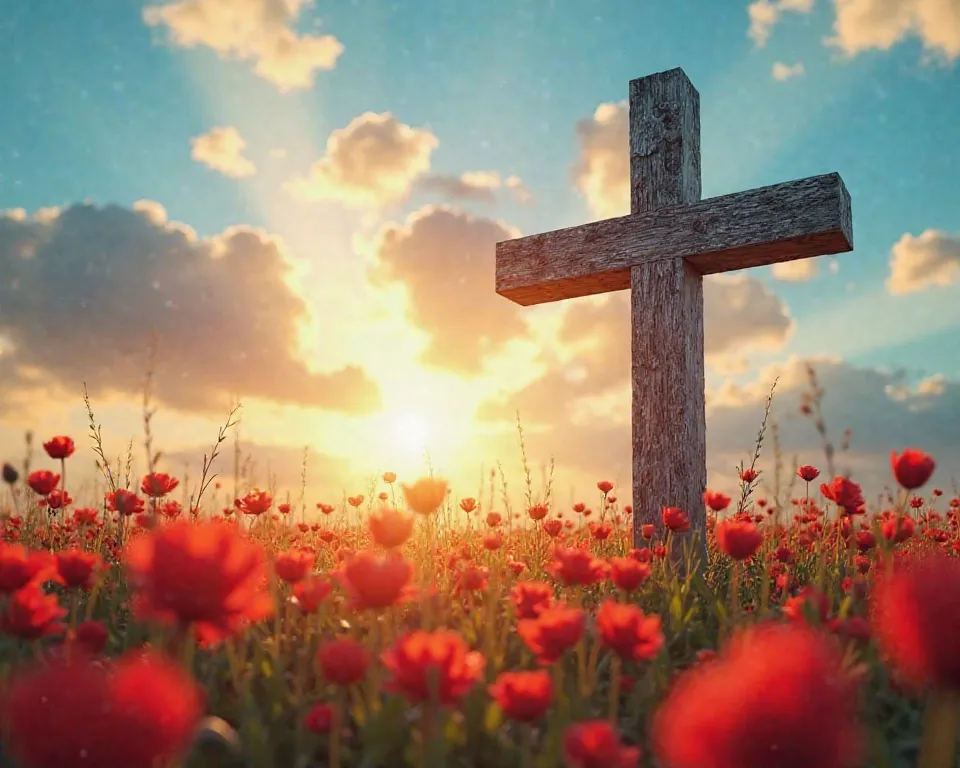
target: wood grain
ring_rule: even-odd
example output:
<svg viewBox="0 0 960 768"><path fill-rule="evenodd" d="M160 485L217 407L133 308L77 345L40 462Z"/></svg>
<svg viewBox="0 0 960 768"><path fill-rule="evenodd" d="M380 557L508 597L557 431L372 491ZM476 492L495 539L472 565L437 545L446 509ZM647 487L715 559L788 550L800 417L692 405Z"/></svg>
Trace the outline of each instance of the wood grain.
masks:
<svg viewBox="0 0 960 768"><path fill-rule="evenodd" d="M850 197L839 174L833 173L708 199L694 204L674 204L625 216L497 243L495 284L497 293L523 306L630 288L630 268L641 264L684 257L699 274L711 274L848 251L854 248ZM646 196L652 196L656 185L638 180L630 183L645 190Z"/></svg>

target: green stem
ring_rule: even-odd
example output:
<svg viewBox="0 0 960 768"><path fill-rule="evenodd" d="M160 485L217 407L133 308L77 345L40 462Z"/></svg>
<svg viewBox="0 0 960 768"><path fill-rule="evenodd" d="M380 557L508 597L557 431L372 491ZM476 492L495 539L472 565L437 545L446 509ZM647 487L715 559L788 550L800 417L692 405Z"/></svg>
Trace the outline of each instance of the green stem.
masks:
<svg viewBox="0 0 960 768"><path fill-rule="evenodd" d="M621 660L619 654L614 654L611 660L608 711L608 717L614 726L616 727L618 723L619 702L621 674Z"/></svg>

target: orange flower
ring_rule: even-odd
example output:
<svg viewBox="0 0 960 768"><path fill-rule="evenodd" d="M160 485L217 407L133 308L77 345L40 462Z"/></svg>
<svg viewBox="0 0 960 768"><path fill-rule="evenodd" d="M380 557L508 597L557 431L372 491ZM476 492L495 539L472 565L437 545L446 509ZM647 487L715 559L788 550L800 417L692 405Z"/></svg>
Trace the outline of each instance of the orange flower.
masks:
<svg viewBox="0 0 960 768"><path fill-rule="evenodd" d="M347 503L351 506L355 508L359 508L363 503L365 498L364 495L360 494L359 495L347 497Z"/></svg>
<svg viewBox="0 0 960 768"><path fill-rule="evenodd" d="M75 443L69 436L54 436L51 440L43 443L43 447L47 454L52 459L56 459L63 460L70 457L75 452Z"/></svg>
<svg viewBox="0 0 960 768"><path fill-rule="evenodd" d="M41 496L46 496L55 489L60 480L60 475L56 474L49 470L36 470L28 474L27 483L34 492Z"/></svg>
<svg viewBox="0 0 960 768"><path fill-rule="evenodd" d="M412 511L422 515L431 515L443 503L447 493L447 481L433 478L432 476L418 479L412 486L401 485L407 505Z"/></svg>
<svg viewBox="0 0 960 768"><path fill-rule="evenodd" d="M676 768L808 768L846 768L859 764L861 737L856 718L856 697L850 679L842 668L842 652L832 638L803 625L766 624L752 627L733 639L715 659L700 664L681 676L654 717L652 732L655 752L661 764Z"/></svg>
<svg viewBox="0 0 960 768"><path fill-rule="evenodd" d="M295 584L305 578L314 566L315 558L312 553L301 550L294 550L276 554L273 562L274 570L280 580L291 584Z"/></svg>
<svg viewBox="0 0 960 768"><path fill-rule="evenodd" d="M30 768L60 768L83 765L92 768L145 768L177 762L185 753L202 712L202 696L197 684L171 662L153 656L137 657L129 656L110 666L92 662L86 655L71 656L14 670L3 704L3 720L9 731L7 747L18 764Z"/></svg>
<svg viewBox="0 0 960 768"><path fill-rule="evenodd" d="M143 477L141 484L141 492L152 498L160 498L168 494L179 485L179 481L166 473L154 472Z"/></svg>
<svg viewBox="0 0 960 768"><path fill-rule="evenodd" d="M359 682L364 678L370 663L370 655L364 646L354 640L347 638L329 640L321 645L317 654L317 659L324 677L327 681L336 685L349 686Z"/></svg>
<svg viewBox="0 0 960 768"><path fill-rule="evenodd" d="M4 613L0 618L0 630L9 635L26 640L34 640L44 637L61 633L65 627L59 621L68 612L60 606L55 595L47 595L38 584L30 584L12 595L8 600Z"/></svg>
<svg viewBox="0 0 960 768"><path fill-rule="evenodd" d="M917 449L906 448L898 458L896 452L891 452L891 465L893 473L899 485L908 490L913 490L926 484L934 472L935 462L931 456Z"/></svg>
<svg viewBox="0 0 960 768"><path fill-rule="evenodd" d="M689 518L679 507L664 507L662 513L662 521L665 528L675 533L682 533L690 531L690 523Z"/></svg>
<svg viewBox="0 0 960 768"><path fill-rule="evenodd" d="M354 609L358 610L386 608L397 603L401 598L412 575L412 565L400 555L379 556L373 552L365 550L356 554L347 561L343 570L343 577L345 586L352 598Z"/></svg>
<svg viewBox="0 0 960 768"><path fill-rule="evenodd" d="M371 515L368 520L368 526L374 541L379 545L387 549L401 547L411 536L414 529L414 518L390 507L386 507Z"/></svg>
<svg viewBox="0 0 960 768"><path fill-rule="evenodd" d="M104 566L102 559L98 554L75 548L58 552L56 556L56 565L59 576L67 588L90 589L97 571Z"/></svg>
<svg viewBox="0 0 960 768"><path fill-rule="evenodd" d="M545 569L566 586L589 586L603 579L605 574L605 565L602 561L595 558L589 550L579 547L571 548L557 546L554 551L555 561L546 565Z"/></svg>
<svg viewBox="0 0 960 768"><path fill-rule="evenodd" d="M552 702L554 691L550 673L544 670L531 671L502 672L488 688L488 692L508 717L513 720L527 723L536 721L544 715Z"/></svg>
<svg viewBox="0 0 960 768"><path fill-rule="evenodd" d="M586 624L586 617L581 609L569 608L561 604L540 611L536 619L521 619L517 625L517 632L528 647L537 657L538 662L543 665L548 665L558 660L565 651L577 643L583 635Z"/></svg>
<svg viewBox="0 0 960 768"><path fill-rule="evenodd" d="M268 564L262 548L231 525L212 522L193 523L185 521L172 523L154 532L134 538L127 546L124 557L131 584L135 591L135 612L140 618L196 626L210 642L229 636L246 623L258 621L272 614L276 606L266 589L268 581Z"/></svg>
<svg viewBox="0 0 960 768"><path fill-rule="evenodd" d="M450 630L441 629L433 632L418 630L406 633L382 655L383 664L393 677L384 688L402 695L413 704L431 700L433 692L438 702L445 706L457 705L482 677L486 662L482 654L472 651L460 635Z"/></svg>
<svg viewBox="0 0 960 768"><path fill-rule="evenodd" d="M471 513L478 509L477 503L475 499L471 497L468 497L461 500L459 504L460 509L466 513Z"/></svg>
<svg viewBox="0 0 960 768"><path fill-rule="evenodd" d="M734 560L745 560L753 556L763 543L763 534L754 523L744 520L734 519L721 520L714 528L714 534L719 548Z"/></svg>
<svg viewBox="0 0 960 768"><path fill-rule="evenodd" d="M624 660L640 661L653 659L659 652L663 644L664 640L661 630L661 621L659 615L647 616L636 605L620 604L612 600L606 600L601 605L597 613L597 628L602 642Z"/></svg>
<svg viewBox="0 0 960 768"><path fill-rule="evenodd" d="M879 645L895 668L916 688L937 688L960 691L960 560L940 553L932 553L899 561L892 576L878 579L872 606L872 622Z"/></svg>
<svg viewBox="0 0 960 768"><path fill-rule="evenodd" d="M563 751L565 763L570 768L636 768L639 764L641 751L638 747L624 746L614 726L606 720L594 720L574 724L568 727L563 736Z"/></svg>
<svg viewBox="0 0 960 768"><path fill-rule="evenodd" d="M396 481L397 475L393 472L385 472L382 477L383 482L387 484L392 484Z"/></svg>
<svg viewBox="0 0 960 768"><path fill-rule="evenodd" d="M650 565L630 557L626 558L613 558L610 563L610 571L611 579L617 588L630 592L636 590L650 577L652 570Z"/></svg>

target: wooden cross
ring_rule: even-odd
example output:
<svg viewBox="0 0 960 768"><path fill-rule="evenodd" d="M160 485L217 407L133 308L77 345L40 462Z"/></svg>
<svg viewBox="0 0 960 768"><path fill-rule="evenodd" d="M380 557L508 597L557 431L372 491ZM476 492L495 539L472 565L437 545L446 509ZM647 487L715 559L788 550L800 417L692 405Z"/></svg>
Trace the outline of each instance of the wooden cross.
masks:
<svg viewBox="0 0 960 768"><path fill-rule="evenodd" d="M653 522L662 533L662 507L677 506L689 514L702 550L705 545L706 452L703 305L703 275L849 251L853 248L851 200L842 180L836 173L803 179L701 201L700 121L699 94L679 67L629 82L630 187L631 211L629 215L496 244L496 292L524 306L630 288L632 315L632 421L634 537L639 545L640 525Z"/></svg>

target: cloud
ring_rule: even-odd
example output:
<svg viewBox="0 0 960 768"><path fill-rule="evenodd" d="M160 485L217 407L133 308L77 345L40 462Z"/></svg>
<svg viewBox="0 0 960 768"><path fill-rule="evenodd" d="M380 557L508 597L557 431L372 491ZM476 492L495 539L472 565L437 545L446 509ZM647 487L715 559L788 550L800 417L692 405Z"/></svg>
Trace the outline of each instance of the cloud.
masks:
<svg viewBox="0 0 960 768"><path fill-rule="evenodd" d="M802 282L810 280L818 274L818 262L817 258L809 258L773 264L771 272L774 278L787 282Z"/></svg>
<svg viewBox="0 0 960 768"><path fill-rule="evenodd" d="M191 158L229 177L241 178L253 175L256 169L252 161L242 155L246 142L234 126L214 127L207 133L191 139Z"/></svg>
<svg viewBox="0 0 960 768"><path fill-rule="evenodd" d="M520 236L516 230L503 223L485 218L476 218L449 206L426 206L411 214L404 224L389 224L380 231L373 246L376 262L370 278L379 285L400 283L406 290L408 298L407 317L414 325L429 336L429 342L421 360L430 365L463 374L481 373L486 356L501 350L511 339L524 337L526 326L519 307L494 293L495 243Z"/></svg>
<svg viewBox="0 0 960 768"><path fill-rule="evenodd" d="M546 372L519 392L498 395L480 406L479 418L491 421L509 421L517 408L537 423L549 423L556 419L557 409L574 415L586 400L614 392L629 392L631 369L631 337L629 296L623 291L598 300L594 298L570 300L556 339L558 348L545 355ZM763 283L743 275L733 276L710 276L704 279L704 347L707 364L724 371L743 370L745 351L776 351L786 344L795 326L786 307Z"/></svg>
<svg viewBox="0 0 960 768"><path fill-rule="evenodd" d="M872 49L887 50L912 35L918 38L926 51L950 61L960 57L960 5L954 0L835 0L836 17L833 29L835 34L827 42L848 56Z"/></svg>
<svg viewBox="0 0 960 768"><path fill-rule="evenodd" d="M502 179L496 171L474 171L456 175L433 174L422 176L416 185L425 192L435 192L452 201L470 200L492 204L496 199L496 192L501 189L510 190L518 203L527 203L532 200L532 196L518 176L512 175Z"/></svg>
<svg viewBox="0 0 960 768"><path fill-rule="evenodd" d="M891 271L886 283L889 293L899 295L921 291L934 285L949 286L960 280L960 236L954 236L935 229L928 229L917 237L906 232L893 247L890 261Z"/></svg>
<svg viewBox="0 0 960 768"><path fill-rule="evenodd" d="M149 6L144 9L143 18L148 27L165 27L171 44L185 48L208 47L223 57L253 62L253 73L273 83L282 92L312 87L316 70L332 70L344 47L333 35L298 34L295 28L302 10L309 5L309 0L181 0L177 2Z"/></svg>
<svg viewBox="0 0 960 768"><path fill-rule="evenodd" d="M793 65L788 65L782 62L776 61L772 67L772 76L779 81L785 81L795 77L803 76L805 70L802 62L798 62Z"/></svg>
<svg viewBox="0 0 960 768"><path fill-rule="evenodd" d="M583 196L593 216L598 219L612 218L630 213L629 138L628 130L629 108L626 101L615 103L604 103L598 106L592 116L579 120L575 126L579 144L579 157L572 170L575 186Z"/></svg>
<svg viewBox="0 0 960 768"><path fill-rule="evenodd" d="M143 200L132 208L79 204L27 218L0 216L0 307L0 334L12 349L0 361L10 387L37 389L57 385L77 392L85 380L92 394L140 392L151 334L158 334L157 398L183 411L220 411L232 394L347 412L367 412L379 404L379 390L360 368L350 366L331 372L316 372L302 358L302 340L317 330L311 310L296 286L295 264L280 239L251 227L231 227L215 237L200 238L190 227L168 221L162 204ZM39 381L31 380L31 372L42 374Z"/></svg>
<svg viewBox="0 0 960 768"><path fill-rule="evenodd" d="M770 38L773 28L778 22L784 12L790 12L802 14L809 13L813 7L815 0L757 0L748 5L747 11L750 23L748 35L758 47L764 47Z"/></svg>
<svg viewBox="0 0 960 768"><path fill-rule="evenodd" d="M437 137L428 130L413 128L397 120L392 114L367 112L351 121L345 128L333 131L328 140L325 156L314 163L307 175L290 180L286 186L288 193L301 200L336 200L353 207L378 207L405 199L416 178L429 170L431 154L439 144Z"/></svg>

